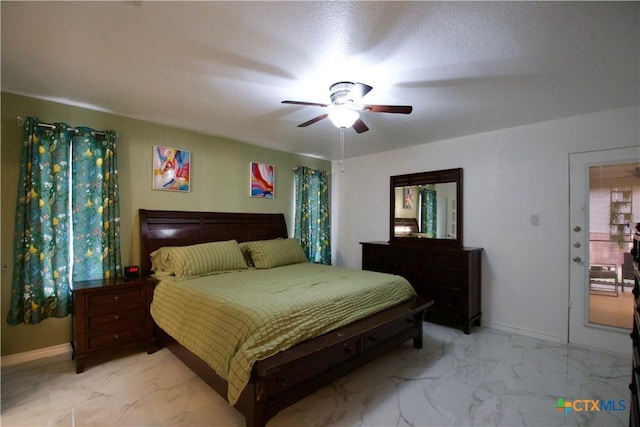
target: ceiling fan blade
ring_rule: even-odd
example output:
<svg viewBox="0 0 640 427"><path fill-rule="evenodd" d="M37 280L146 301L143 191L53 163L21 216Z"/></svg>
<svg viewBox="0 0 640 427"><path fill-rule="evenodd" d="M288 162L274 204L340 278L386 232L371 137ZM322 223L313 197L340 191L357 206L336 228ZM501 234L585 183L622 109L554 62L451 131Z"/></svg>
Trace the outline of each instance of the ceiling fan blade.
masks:
<svg viewBox="0 0 640 427"><path fill-rule="evenodd" d="M302 105L307 106L313 106L326 107L329 105L327 104L317 103L311 102L295 101L289 100L285 100L281 102L284 104Z"/></svg>
<svg viewBox="0 0 640 427"><path fill-rule="evenodd" d="M327 116L328 118L328 114L323 114L312 119L297 126L300 127L306 127L317 122L326 118Z"/></svg>
<svg viewBox="0 0 640 427"><path fill-rule="evenodd" d="M355 83L352 89L351 88L349 99L351 99L355 101L362 98L363 97L367 94L373 89L372 86L362 83Z"/></svg>
<svg viewBox="0 0 640 427"><path fill-rule="evenodd" d="M362 133L368 131L369 129L363 121L359 118L353 123L352 128L358 133Z"/></svg>
<svg viewBox="0 0 640 427"><path fill-rule="evenodd" d="M363 111L378 112L391 113L410 114L412 111L412 106L388 105L363 105Z"/></svg>

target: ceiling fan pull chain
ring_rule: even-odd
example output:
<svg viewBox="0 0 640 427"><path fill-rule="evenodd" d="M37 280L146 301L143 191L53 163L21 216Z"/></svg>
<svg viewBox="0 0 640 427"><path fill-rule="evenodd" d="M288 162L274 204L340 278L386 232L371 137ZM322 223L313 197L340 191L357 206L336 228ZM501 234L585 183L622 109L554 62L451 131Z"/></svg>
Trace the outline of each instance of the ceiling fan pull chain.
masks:
<svg viewBox="0 0 640 427"><path fill-rule="evenodd" d="M344 134L345 128L341 126L340 131L340 158L339 163L341 167L341 172L344 172L344 162L343 164L344 158Z"/></svg>

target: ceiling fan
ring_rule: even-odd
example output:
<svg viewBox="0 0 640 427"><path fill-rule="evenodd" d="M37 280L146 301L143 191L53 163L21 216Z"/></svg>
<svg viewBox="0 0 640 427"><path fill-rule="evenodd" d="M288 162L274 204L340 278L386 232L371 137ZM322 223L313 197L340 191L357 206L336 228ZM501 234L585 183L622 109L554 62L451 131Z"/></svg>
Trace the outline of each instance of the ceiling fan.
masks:
<svg viewBox="0 0 640 427"><path fill-rule="evenodd" d="M337 128L344 128L353 127L357 133L362 133L368 131L369 129L360 117L360 112L374 112L408 114L412 113L412 106L390 105L370 105L360 103L361 99L373 89L372 86L362 83L356 83L343 81L332 84L329 89L330 93L331 104L286 100L281 102L287 104L322 107L329 107L330 111L298 125L298 127L305 127L329 117L329 118Z"/></svg>

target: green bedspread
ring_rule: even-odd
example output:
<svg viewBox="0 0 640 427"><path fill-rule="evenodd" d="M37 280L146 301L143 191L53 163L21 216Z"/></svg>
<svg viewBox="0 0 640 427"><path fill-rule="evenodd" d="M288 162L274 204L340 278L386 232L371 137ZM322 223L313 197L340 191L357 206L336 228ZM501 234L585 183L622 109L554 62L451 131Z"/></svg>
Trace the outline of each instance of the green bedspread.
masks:
<svg viewBox="0 0 640 427"><path fill-rule="evenodd" d="M400 276L308 263L301 263L264 270L254 270L217 274L184 281L172 281L170 277L162 277L155 290L151 310L155 322L178 342L205 361L229 383L227 400L233 405L248 382L254 362L265 358L305 340L322 334L402 302L416 295L411 285Z"/></svg>

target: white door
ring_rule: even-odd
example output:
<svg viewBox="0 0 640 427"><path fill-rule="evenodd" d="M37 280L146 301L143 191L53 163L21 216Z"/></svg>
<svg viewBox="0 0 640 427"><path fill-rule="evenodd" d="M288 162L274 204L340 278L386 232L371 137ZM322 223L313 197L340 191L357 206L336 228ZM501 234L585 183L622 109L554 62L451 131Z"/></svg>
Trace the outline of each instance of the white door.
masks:
<svg viewBox="0 0 640 427"><path fill-rule="evenodd" d="M594 322L594 301L597 297L606 304L611 304L614 300L631 297L631 287L625 288L620 272L621 267L616 260L605 260L596 265L592 262L597 252L603 252L596 245L595 240L605 240L611 238L603 233L592 232L590 224L590 212L595 212L590 205L590 198L594 200L589 177L591 167L592 174L602 168L618 165L624 165L628 176L632 178L640 164L640 149L635 147L616 149L569 154L570 176L570 243L569 342L576 344L604 350L627 354L630 346L629 330L623 326L613 326L601 321ZM609 198L604 211L609 223ZM632 319L632 304L631 311L624 315ZM633 218L631 222L640 222L640 218ZM607 195L616 191L606 189ZM640 177L636 177L636 183L640 181Z"/></svg>

